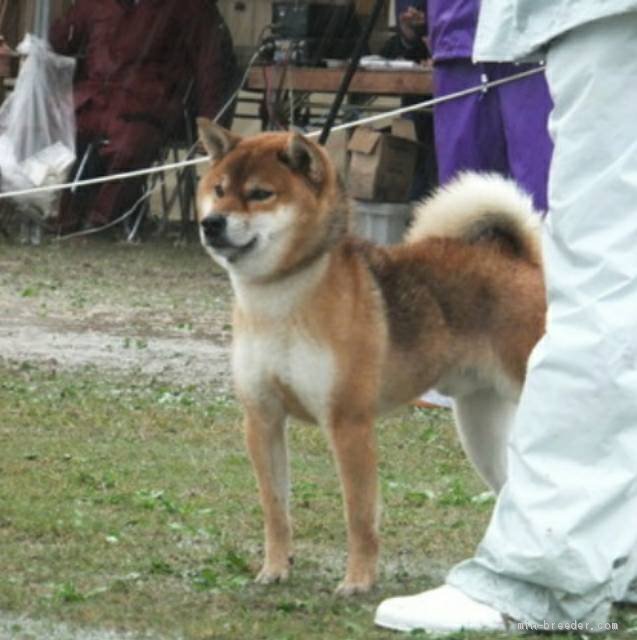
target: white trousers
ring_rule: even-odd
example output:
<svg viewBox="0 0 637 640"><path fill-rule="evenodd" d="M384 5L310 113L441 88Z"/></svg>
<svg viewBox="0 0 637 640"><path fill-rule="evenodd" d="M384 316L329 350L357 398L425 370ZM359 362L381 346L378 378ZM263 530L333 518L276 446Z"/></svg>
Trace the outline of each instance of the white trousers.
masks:
<svg viewBox="0 0 637 640"><path fill-rule="evenodd" d="M630 598L629 584L637 575L637 12L585 24L550 43L546 63L547 78L555 106L549 124L555 145L549 183L549 212L543 238L549 305L547 332L530 357L528 375L508 447L508 479L497 501L490 525L474 557L453 568L447 581L475 599L491 605L518 620L536 623L588 623L591 630L607 621L612 602Z"/></svg>

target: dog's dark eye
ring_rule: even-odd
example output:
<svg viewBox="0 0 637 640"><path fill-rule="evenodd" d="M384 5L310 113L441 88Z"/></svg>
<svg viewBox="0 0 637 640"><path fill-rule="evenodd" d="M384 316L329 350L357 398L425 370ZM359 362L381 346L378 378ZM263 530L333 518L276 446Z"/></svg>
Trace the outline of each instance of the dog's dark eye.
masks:
<svg viewBox="0 0 637 640"><path fill-rule="evenodd" d="M274 195L274 193L268 190L259 188L256 188L249 191L247 195L247 199L253 201L263 201L268 199Z"/></svg>
<svg viewBox="0 0 637 640"><path fill-rule="evenodd" d="M223 197L225 192L224 191L223 187L219 184L216 184L214 188L215 195L220 198Z"/></svg>

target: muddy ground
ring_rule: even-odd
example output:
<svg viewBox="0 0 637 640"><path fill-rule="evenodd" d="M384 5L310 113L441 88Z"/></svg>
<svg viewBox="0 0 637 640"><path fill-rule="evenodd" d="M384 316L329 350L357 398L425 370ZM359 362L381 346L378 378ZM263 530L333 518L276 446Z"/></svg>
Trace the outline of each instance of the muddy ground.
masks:
<svg viewBox="0 0 637 640"><path fill-rule="evenodd" d="M139 374L140 380L154 378L179 387L195 385L225 395L231 391L229 364L231 293L226 277L212 263L195 242L179 246L170 238L134 245L97 238L63 244L50 241L39 247L22 246L0 239L0 360L56 371L79 371L93 367L108 376ZM107 640L129 637L99 630L75 630L67 626L10 615L0 610L0 640L20 638L83 639Z"/></svg>
<svg viewBox="0 0 637 640"><path fill-rule="evenodd" d="M97 238L68 244L50 242L40 247L26 247L0 242L0 358L11 361L37 363L65 370L92 366L107 372L137 372L181 385L205 384L221 394L230 391L229 362L231 294L227 280L195 242L177 247L169 238L134 246Z"/></svg>

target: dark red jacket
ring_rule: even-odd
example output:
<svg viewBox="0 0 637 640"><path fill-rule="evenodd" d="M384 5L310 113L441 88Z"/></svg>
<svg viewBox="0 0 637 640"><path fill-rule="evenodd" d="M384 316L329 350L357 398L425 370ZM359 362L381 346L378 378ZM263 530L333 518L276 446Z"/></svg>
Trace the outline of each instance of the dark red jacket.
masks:
<svg viewBox="0 0 637 640"><path fill-rule="evenodd" d="M104 108L115 114L143 114L162 122L172 121L183 113L182 102L190 86L194 92L197 114L213 117L222 105L229 74L234 72L234 58L230 36L216 6L215 0L115 0L76 0L75 5L51 27L50 40L53 48L60 53L80 56L80 72L75 83L76 109L93 104L97 108Z"/></svg>

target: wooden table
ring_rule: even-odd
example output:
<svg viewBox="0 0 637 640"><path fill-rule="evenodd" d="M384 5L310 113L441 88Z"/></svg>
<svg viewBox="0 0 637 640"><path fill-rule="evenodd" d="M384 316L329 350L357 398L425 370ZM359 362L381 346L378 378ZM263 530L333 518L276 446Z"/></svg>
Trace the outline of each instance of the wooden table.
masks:
<svg viewBox="0 0 637 640"><path fill-rule="evenodd" d="M274 65L254 66L250 71L244 89L251 91L264 91L269 88L286 90L291 87L296 91L337 93L346 67L328 68L302 67ZM349 93L402 96L403 95L427 95L433 93L432 69L423 67L422 69L406 70L360 70L355 73L349 88Z"/></svg>

